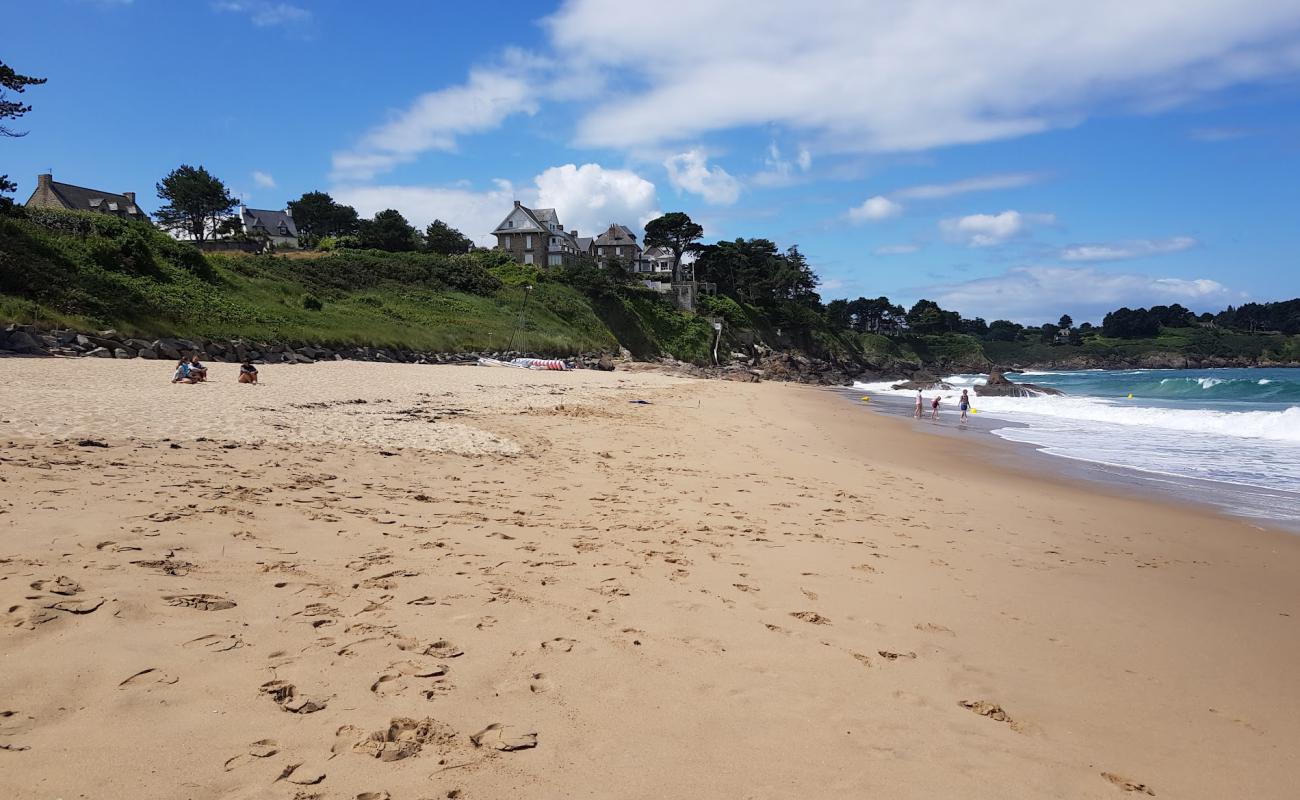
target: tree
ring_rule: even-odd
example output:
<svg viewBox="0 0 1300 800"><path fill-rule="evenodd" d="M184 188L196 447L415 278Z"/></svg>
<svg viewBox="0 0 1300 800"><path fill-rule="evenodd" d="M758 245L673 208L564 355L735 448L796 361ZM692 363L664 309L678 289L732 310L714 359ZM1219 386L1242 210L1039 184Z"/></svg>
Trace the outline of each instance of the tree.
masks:
<svg viewBox="0 0 1300 800"><path fill-rule="evenodd" d="M209 173L201 166L197 168L183 164L163 178L156 186L157 196L165 203L157 211L155 216L160 227L189 234L197 242L204 242L221 225L224 219L237 205L237 200L232 197L222 181Z"/></svg>
<svg viewBox="0 0 1300 800"><path fill-rule="evenodd" d="M26 132L18 132L3 124L4 119L17 119L31 110L31 106L10 98L8 92L22 94L27 86L44 84L46 79L27 76L17 73L10 67L0 61L0 137L15 138L25 136ZM8 179L8 175L0 175L0 192L12 192L18 187Z"/></svg>
<svg viewBox="0 0 1300 800"><path fill-rule="evenodd" d="M1069 314L1065 314L1061 316L1057 326L1061 330L1068 331L1073 328L1073 321Z"/></svg>
<svg viewBox="0 0 1300 800"><path fill-rule="evenodd" d="M1023 328L1020 324L1007 320L996 320L988 325L988 338L993 341L1016 341Z"/></svg>
<svg viewBox="0 0 1300 800"><path fill-rule="evenodd" d="M304 194L297 200L288 202L288 208L294 219L294 223L300 234L317 240L324 237L349 235L357 233L359 222L358 212L350 206L340 205L327 192L313 191Z"/></svg>
<svg viewBox="0 0 1300 800"><path fill-rule="evenodd" d="M645 235L644 242L646 247L663 247L668 249L674 254L673 267L673 281L681 282L681 257L688 252L695 252L697 248L696 242L703 236L703 228L691 220L689 216L682 212L670 212L649 222L645 227Z"/></svg>
<svg viewBox="0 0 1300 800"><path fill-rule="evenodd" d="M435 219L427 228L425 233L426 247L430 252L446 255L464 254L473 248L473 242L458 230L437 219Z"/></svg>
<svg viewBox="0 0 1300 800"><path fill-rule="evenodd" d="M417 250L417 231L412 227L401 213L392 209L387 209L376 214L372 220L361 220L359 234L362 247L393 252Z"/></svg>

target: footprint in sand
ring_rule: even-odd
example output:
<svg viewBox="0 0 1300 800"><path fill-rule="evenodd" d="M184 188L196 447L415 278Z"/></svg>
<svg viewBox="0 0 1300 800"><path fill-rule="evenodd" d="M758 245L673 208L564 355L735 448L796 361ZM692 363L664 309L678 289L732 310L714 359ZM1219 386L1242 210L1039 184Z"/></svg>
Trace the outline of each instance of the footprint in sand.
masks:
<svg viewBox="0 0 1300 800"><path fill-rule="evenodd" d="M238 634L208 634L183 643L181 647L206 649L216 652L226 652L244 646L244 642Z"/></svg>
<svg viewBox="0 0 1300 800"><path fill-rule="evenodd" d="M169 554L166 558L159 560L138 560L130 562L135 565L154 570L162 574L172 576L186 576L197 566L190 562L175 559Z"/></svg>
<svg viewBox="0 0 1300 800"><path fill-rule="evenodd" d="M509 752L537 747L538 734L534 732L508 733L508 728L500 723L494 723L469 738L475 747L485 747L504 752Z"/></svg>
<svg viewBox="0 0 1300 800"><path fill-rule="evenodd" d="M146 687L146 691L161 685L172 685L178 682L179 678L156 668L151 667L139 671L119 683L118 688L137 687Z"/></svg>
<svg viewBox="0 0 1300 800"><path fill-rule="evenodd" d="M282 780L298 785L315 785L325 781L326 773L317 765L309 765L301 763L294 763L285 767L275 782Z"/></svg>
<svg viewBox="0 0 1300 800"><path fill-rule="evenodd" d="M374 693L381 696L401 693L412 683L416 681L427 682L428 688L421 690L422 695L429 699L452 690L452 685L443 679L449 670L446 666L439 664L422 664L412 661L404 661L389 665L387 672L379 676L369 689Z"/></svg>
<svg viewBox="0 0 1300 800"><path fill-rule="evenodd" d="M917 657L916 653L912 651L901 653L882 650L878 651L878 655L887 660L894 661L901 659L916 659Z"/></svg>
<svg viewBox="0 0 1300 800"><path fill-rule="evenodd" d="M1125 792L1135 792L1145 794L1151 796L1155 796L1155 792L1147 785L1130 780L1114 773L1106 772L1101 772L1101 776L1115 786Z"/></svg>
<svg viewBox="0 0 1300 800"><path fill-rule="evenodd" d="M801 611L799 612L790 612L790 616L794 617L810 624L823 625L830 625L830 619L812 611Z"/></svg>
<svg viewBox="0 0 1300 800"><path fill-rule="evenodd" d="M30 584L32 589L62 596L71 596L80 593L82 589L81 585L75 581L65 576L59 576L52 579L39 580Z"/></svg>
<svg viewBox="0 0 1300 800"><path fill-rule="evenodd" d="M544 650L548 652L563 653L570 653L578 641L565 637L556 637L554 639L542 642L540 646Z"/></svg>
<svg viewBox="0 0 1300 800"><path fill-rule="evenodd" d="M529 686L530 691L534 693L542 693L549 692L553 687L553 683L545 673L541 672L531 674Z"/></svg>
<svg viewBox="0 0 1300 800"><path fill-rule="evenodd" d="M333 753L353 752L373 757L383 762L403 760L417 755L427 748L443 752L449 751L454 746L456 739L455 731L442 722L427 717L419 721L409 718L393 718L386 729L369 733L355 726L346 725L336 731Z"/></svg>
<svg viewBox="0 0 1300 800"><path fill-rule="evenodd" d="M274 739L262 739L250 744L247 752L239 754L228 759L223 766L224 770L228 772L258 760L276 755L279 751L279 744Z"/></svg>
<svg viewBox="0 0 1300 800"><path fill-rule="evenodd" d="M1008 724L1014 732L1024 732L1023 725L1010 717L1000 705L987 701L978 700L974 701L959 701L959 705L979 715L990 719Z"/></svg>
<svg viewBox="0 0 1300 800"><path fill-rule="evenodd" d="M206 611L216 611L225 610L236 607L235 601L211 594L189 594L191 595L163 596L170 606L183 607Z"/></svg>
<svg viewBox="0 0 1300 800"><path fill-rule="evenodd" d="M914 626L915 629L922 632L939 633L945 633L951 635L956 635L953 631L945 626L933 623L925 622L927 623L919 623Z"/></svg>
<svg viewBox="0 0 1300 800"><path fill-rule="evenodd" d="M271 697L286 712L306 715L325 709L327 704L326 700L313 698L299 694L294 684L281 680L274 680L263 684L259 687L261 692Z"/></svg>

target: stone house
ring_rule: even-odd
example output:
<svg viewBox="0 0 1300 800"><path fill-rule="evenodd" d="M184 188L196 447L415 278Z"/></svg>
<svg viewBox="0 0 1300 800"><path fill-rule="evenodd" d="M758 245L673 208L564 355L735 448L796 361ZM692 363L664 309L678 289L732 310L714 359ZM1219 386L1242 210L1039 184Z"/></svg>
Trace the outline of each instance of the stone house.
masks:
<svg viewBox="0 0 1300 800"><path fill-rule="evenodd" d="M291 213L288 209L275 210L252 209L240 205L239 216L244 234L252 239L264 239L277 249L296 249L300 246L298 232Z"/></svg>
<svg viewBox="0 0 1300 800"><path fill-rule="evenodd" d="M631 272L649 272L647 266L642 257L642 249L638 243L636 235L629 229L621 224L612 223L605 232L596 237L592 245L592 257L603 266L613 259L627 266Z"/></svg>
<svg viewBox="0 0 1300 800"><path fill-rule="evenodd" d="M553 267L570 265L575 262L580 254L577 231L565 231L554 208L532 209L522 205L517 199L512 210L492 233L497 239L497 249L509 253L515 263Z"/></svg>
<svg viewBox="0 0 1300 800"><path fill-rule="evenodd" d="M50 173L39 175L36 189L24 204L29 207L45 207L104 213L127 219L148 221L149 216L137 206L134 192L116 193L82 187L66 183L53 181Z"/></svg>

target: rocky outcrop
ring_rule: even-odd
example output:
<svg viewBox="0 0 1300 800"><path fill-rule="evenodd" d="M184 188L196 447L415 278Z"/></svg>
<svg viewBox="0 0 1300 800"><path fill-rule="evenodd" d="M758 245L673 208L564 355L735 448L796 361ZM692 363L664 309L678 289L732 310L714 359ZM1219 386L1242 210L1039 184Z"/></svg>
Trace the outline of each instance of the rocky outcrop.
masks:
<svg viewBox="0 0 1300 800"><path fill-rule="evenodd" d="M51 357L88 357L126 359L177 360L197 355L205 362L241 363L245 360L260 364L308 364L322 361L353 360L389 363L432 364L475 364L481 356L507 361L519 357L536 357L541 354L514 351L506 352L468 352L448 353L411 351L398 348L379 348L367 346L327 346L309 343L290 344L236 340L185 339L169 337L151 340L123 336L112 330L84 333L64 330L42 331L32 326L14 324L0 329L0 354ZM617 364L608 353L589 353L566 359L579 368L613 370Z"/></svg>
<svg viewBox="0 0 1300 800"><path fill-rule="evenodd" d="M1031 397L1047 395L1063 395L1064 393L1056 389L1027 383L1014 383L1006 378L1002 370L992 369L985 385L975 385L974 389L976 396L996 397Z"/></svg>

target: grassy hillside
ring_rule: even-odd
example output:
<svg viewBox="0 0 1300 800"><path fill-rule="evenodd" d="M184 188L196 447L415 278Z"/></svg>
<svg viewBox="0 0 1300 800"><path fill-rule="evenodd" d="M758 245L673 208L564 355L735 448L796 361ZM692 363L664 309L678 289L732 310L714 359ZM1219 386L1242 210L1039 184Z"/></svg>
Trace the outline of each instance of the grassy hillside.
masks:
<svg viewBox="0 0 1300 800"><path fill-rule="evenodd" d="M1300 362L1300 337L1273 333L1258 333L1252 334L1197 327L1163 328L1158 336L1138 339L1116 339L1097 335L1085 337L1079 345L1050 344L1020 341L1013 342L983 341L983 350L990 360L998 364L1023 364L1046 365L1076 361L1097 365L1140 362L1145 359L1180 357L1201 361L1221 360L1245 364L1259 362Z"/></svg>
<svg viewBox="0 0 1300 800"><path fill-rule="evenodd" d="M141 337L176 336L386 346L435 351L505 350L524 299L522 276L492 253L454 256L352 252L289 259L271 256L203 255L147 226L102 215L39 211L27 219L0 218L0 320L91 330L106 328ZM527 323L515 340L515 349L558 354L616 348L618 339L581 293L554 282L536 282L528 304ZM684 316L663 308L664 316Z"/></svg>

